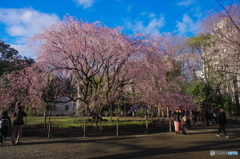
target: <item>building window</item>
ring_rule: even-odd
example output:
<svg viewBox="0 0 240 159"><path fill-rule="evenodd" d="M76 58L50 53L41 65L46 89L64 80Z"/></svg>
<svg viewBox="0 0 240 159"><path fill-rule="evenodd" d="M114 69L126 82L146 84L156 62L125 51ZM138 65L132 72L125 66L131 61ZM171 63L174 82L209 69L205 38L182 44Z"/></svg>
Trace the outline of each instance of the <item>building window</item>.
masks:
<svg viewBox="0 0 240 159"><path fill-rule="evenodd" d="M67 105L65 105L65 111L68 111L69 110L69 106Z"/></svg>

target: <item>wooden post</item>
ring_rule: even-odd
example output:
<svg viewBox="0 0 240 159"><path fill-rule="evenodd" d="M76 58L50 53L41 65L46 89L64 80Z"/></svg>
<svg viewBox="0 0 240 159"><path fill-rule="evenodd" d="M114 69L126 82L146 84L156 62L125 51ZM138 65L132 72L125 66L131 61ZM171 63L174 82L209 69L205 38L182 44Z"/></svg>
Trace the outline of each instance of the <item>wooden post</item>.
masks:
<svg viewBox="0 0 240 159"><path fill-rule="evenodd" d="M84 121L83 130L83 137L86 137L86 121Z"/></svg>
<svg viewBox="0 0 240 159"><path fill-rule="evenodd" d="M158 115L159 127L161 127L161 105L159 105L158 108Z"/></svg>
<svg viewBox="0 0 240 159"><path fill-rule="evenodd" d="M26 127L27 123L26 125L27 121L27 116L25 117L24 126L24 132L26 131Z"/></svg>
<svg viewBox="0 0 240 159"><path fill-rule="evenodd" d="M50 136L51 128L51 122L49 122L48 131L48 138L50 138L51 134Z"/></svg>
<svg viewBox="0 0 240 159"><path fill-rule="evenodd" d="M161 116L159 119L159 125L161 128Z"/></svg>
<svg viewBox="0 0 240 159"><path fill-rule="evenodd" d="M48 129L46 128L47 126L46 127L47 123L46 125L47 121L47 110L48 104L45 109L44 116L44 130Z"/></svg>
<svg viewBox="0 0 240 159"><path fill-rule="evenodd" d="M167 106L167 115L169 122L168 121L169 125L169 132L171 132L171 117L169 115L169 108Z"/></svg>
<svg viewBox="0 0 240 159"><path fill-rule="evenodd" d="M99 119L99 129L101 132L102 128L101 119Z"/></svg>
<svg viewBox="0 0 240 159"><path fill-rule="evenodd" d="M51 134L50 136L51 128L51 123L50 119L51 113L51 106L49 109L49 120L48 133L48 138L50 138Z"/></svg>
<svg viewBox="0 0 240 159"><path fill-rule="evenodd" d="M146 129L145 134L149 133L148 132L148 116L146 119Z"/></svg>
<svg viewBox="0 0 240 159"><path fill-rule="evenodd" d="M117 119L116 130L116 136L120 135L119 134L119 119Z"/></svg>

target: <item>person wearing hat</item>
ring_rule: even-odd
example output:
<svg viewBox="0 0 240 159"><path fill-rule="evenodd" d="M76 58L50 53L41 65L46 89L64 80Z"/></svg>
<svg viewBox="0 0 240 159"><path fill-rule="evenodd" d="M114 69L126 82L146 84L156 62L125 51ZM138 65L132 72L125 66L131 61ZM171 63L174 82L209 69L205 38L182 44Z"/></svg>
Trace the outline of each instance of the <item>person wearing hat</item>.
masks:
<svg viewBox="0 0 240 159"><path fill-rule="evenodd" d="M217 114L216 121L217 119L217 125L219 125L219 128L217 132L216 136L220 137L221 130L222 132L223 130L223 132L227 139L228 138L230 137L228 136L226 131L225 129L225 125L227 125L227 122L226 115L223 108L220 108L220 110Z"/></svg>

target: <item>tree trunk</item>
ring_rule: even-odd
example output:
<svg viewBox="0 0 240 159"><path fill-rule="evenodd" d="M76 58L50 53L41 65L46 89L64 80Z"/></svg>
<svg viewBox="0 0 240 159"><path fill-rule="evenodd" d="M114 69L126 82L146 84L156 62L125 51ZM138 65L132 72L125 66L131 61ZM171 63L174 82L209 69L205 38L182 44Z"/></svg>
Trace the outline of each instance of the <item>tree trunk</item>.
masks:
<svg viewBox="0 0 240 159"><path fill-rule="evenodd" d="M158 108L157 119L160 119L160 107L158 105Z"/></svg>
<svg viewBox="0 0 240 159"><path fill-rule="evenodd" d="M151 108L151 120L153 125L153 117L154 113L153 115L154 111L154 107L152 105Z"/></svg>
<svg viewBox="0 0 240 159"><path fill-rule="evenodd" d="M46 130L46 126L47 118L47 114L48 104L45 109L44 118L44 130Z"/></svg>
<svg viewBox="0 0 240 159"><path fill-rule="evenodd" d="M77 100L76 103L75 112L75 116L79 116L81 111L81 104L82 104L81 100ZM80 92L79 88L80 89L81 88L77 87L77 91L78 89L77 94L77 98L80 98L81 97Z"/></svg>
<svg viewBox="0 0 240 159"><path fill-rule="evenodd" d="M48 126L48 138L50 138L51 128L51 122L50 118L51 114L51 107L49 107L49 113Z"/></svg>
<svg viewBox="0 0 240 159"><path fill-rule="evenodd" d="M238 113L240 113L239 97L238 92L238 82L237 77L235 74L233 77L234 94L236 105L237 114Z"/></svg>

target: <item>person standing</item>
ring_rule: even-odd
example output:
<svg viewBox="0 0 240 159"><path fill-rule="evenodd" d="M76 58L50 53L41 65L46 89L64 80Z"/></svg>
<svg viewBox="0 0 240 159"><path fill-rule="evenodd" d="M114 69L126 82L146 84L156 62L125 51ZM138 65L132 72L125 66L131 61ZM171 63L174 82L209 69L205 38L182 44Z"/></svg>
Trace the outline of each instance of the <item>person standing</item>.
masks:
<svg viewBox="0 0 240 159"><path fill-rule="evenodd" d="M193 111L192 109L192 116L193 126L194 124L197 128L198 125L197 122L198 112L195 108Z"/></svg>
<svg viewBox="0 0 240 159"><path fill-rule="evenodd" d="M169 118L173 117L172 116L172 113L171 108L168 113L169 113Z"/></svg>
<svg viewBox="0 0 240 159"><path fill-rule="evenodd" d="M21 143L20 142L21 137L22 133L22 128L24 124L23 116L24 117L28 116L27 115L23 110L23 107L21 103L16 104L18 105L18 112L14 113L14 118L15 118L13 122L12 135L11 133L12 139L12 145L17 144ZM15 142L15 136L17 133L17 138Z"/></svg>
<svg viewBox="0 0 240 159"><path fill-rule="evenodd" d="M202 122L205 123L206 121L208 127L209 125L210 127L209 123L209 114L208 110L204 110L203 112L202 110Z"/></svg>
<svg viewBox="0 0 240 159"><path fill-rule="evenodd" d="M188 114L190 114L188 109L187 107L184 111L184 116L185 114L186 118L187 129L191 129L191 124L190 115Z"/></svg>
<svg viewBox="0 0 240 159"><path fill-rule="evenodd" d="M201 111L200 110L196 111L198 112L198 121L201 121Z"/></svg>
<svg viewBox="0 0 240 159"><path fill-rule="evenodd" d="M164 119L164 111L162 111L161 115L162 113L162 119Z"/></svg>
<svg viewBox="0 0 240 159"><path fill-rule="evenodd" d="M215 124L217 123L216 119L218 111L218 109L214 109L216 110L213 110L213 124L217 125Z"/></svg>
<svg viewBox="0 0 240 159"><path fill-rule="evenodd" d="M186 135L187 134L186 131L188 127L187 118L187 114L184 114L181 118L181 126L182 134Z"/></svg>
<svg viewBox="0 0 240 159"><path fill-rule="evenodd" d="M217 119L216 117L217 121L217 125L219 125L219 128L217 132L216 136L220 137L220 134L221 130L222 130L224 134L226 137L226 138L230 138L229 137L227 134L226 129L225 131L225 126L227 123L226 115L223 108L220 108L220 110L217 114Z"/></svg>
<svg viewBox="0 0 240 159"><path fill-rule="evenodd" d="M5 111L2 113L2 117L0 119L1 122L0 123L1 123L0 128L1 126L0 131L0 146L2 146L3 142L7 141L6 140L7 135L9 127L10 129L11 127L11 120L9 116L8 117L8 113L9 112Z"/></svg>
<svg viewBox="0 0 240 159"><path fill-rule="evenodd" d="M180 125L181 117L181 112L177 109L176 109L173 115L174 115L174 122L175 132L176 134L180 134L181 128L181 123Z"/></svg>

